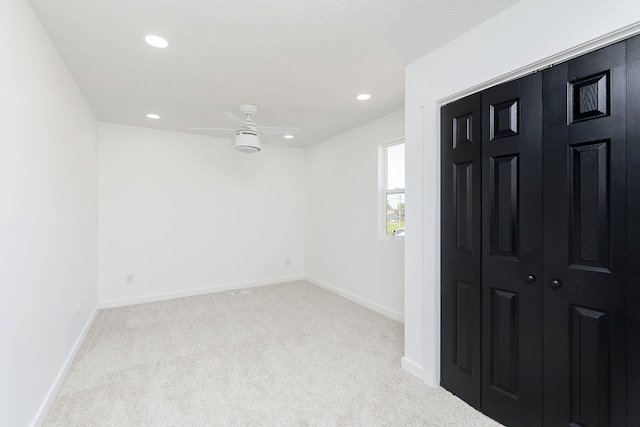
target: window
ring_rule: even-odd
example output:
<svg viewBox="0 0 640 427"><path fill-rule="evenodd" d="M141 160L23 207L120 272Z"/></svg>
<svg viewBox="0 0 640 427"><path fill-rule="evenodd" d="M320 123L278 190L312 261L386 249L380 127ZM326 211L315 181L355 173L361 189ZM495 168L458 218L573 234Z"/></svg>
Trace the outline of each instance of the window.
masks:
<svg viewBox="0 0 640 427"><path fill-rule="evenodd" d="M404 139L400 139L381 145L381 179L382 229L382 236L386 237L391 236L404 236L405 230L405 146Z"/></svg>

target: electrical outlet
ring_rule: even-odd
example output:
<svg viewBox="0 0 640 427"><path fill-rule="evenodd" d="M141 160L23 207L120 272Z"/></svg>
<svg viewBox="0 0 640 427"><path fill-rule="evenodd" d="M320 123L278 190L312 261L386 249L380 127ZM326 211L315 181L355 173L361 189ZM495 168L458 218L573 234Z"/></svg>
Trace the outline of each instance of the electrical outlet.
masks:
<svg viewBox="0 0 640 427"><path fill-rule="evenodd" d="M132 273L130 273L126 275L126 283L129 284L133 284L135 281L135 275Z"/></svg>
<svg viewBox="0 0 640 427"><path fill-rule="evenodd" d="M286 266L290 266L290 258L286 258L285 263Z"/></svg>

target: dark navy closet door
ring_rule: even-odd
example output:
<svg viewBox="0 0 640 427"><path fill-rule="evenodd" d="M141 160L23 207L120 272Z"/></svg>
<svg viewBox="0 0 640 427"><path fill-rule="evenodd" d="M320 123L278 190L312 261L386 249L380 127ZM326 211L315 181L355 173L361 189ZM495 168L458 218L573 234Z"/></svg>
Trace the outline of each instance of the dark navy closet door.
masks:
<svg viewBox="0 0 640 427"><path fill-rule="evenodd" d="M523 426L540 426L542 409L542 183L543 176L542 141L542 81L540 73L536 73L526 77L482 91L483 115L482 166L482 408L483 412L506 425Z"/></svg>
<svg viewBox="0 0 640 427"><path fill-rule="evenodd" d="M544 270L542 279L543 299L543 401L545 426L582 426L597 427L626 425L626 125L626 47L624 41L551 68L544 72L544 101L543 252Z"/></svg>
<svg viewBox="0 0 640 427"><path fill-rule="evenodd" d="M441 385L476 408L480 410L481 348L480 300L481 272L481 121L481 96L479 93L444 106L441 111L441 133L442 153L441 174L442 196L442 235L441 320L442 324L441 345Z"/></svg>

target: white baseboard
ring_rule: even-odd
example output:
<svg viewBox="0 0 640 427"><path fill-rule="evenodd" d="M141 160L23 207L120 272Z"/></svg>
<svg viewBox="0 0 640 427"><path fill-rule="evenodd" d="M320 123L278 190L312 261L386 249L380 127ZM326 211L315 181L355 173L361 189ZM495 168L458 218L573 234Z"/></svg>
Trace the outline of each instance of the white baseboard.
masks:
<svg viewBox="0 0 640 427"><path fill-rule="evenodd" d="M268 285L306 279L303 275L290 276L268 279L230 284L218 285L208 287L179 291L156 294L127 298L102 301L98 304L101 309L119 307L144 303L201 295L211 293L229 291L252 287Z"/></svg>
<svg viewBox="0 0 640 427"><path fill-rule="evenodd" d="M311 283L326 289L352 301L358 304L366 307L383 315L399 322L404 323L404 316L401 314L352 293L322 281L311 276L305 275L304 278Z"/></svg>
<svg viewBox="0 0 640 427"><path fill-rule="evenodd" d="M73 346L63 365L50 388L45 398L37 412L31 424L32 427L41 426L52 405L63 382L67 375L76 355L80 348L99 310L99 304L94 309Z"/></svg>
<svg viewBox="0 0 640 427"><path fill-rule="evenodd" d="M420 366L406 358L407 357L402 357L401 361L401 365L402 369L413 375L419 379L423 381L424 373L424 369Z"/></svg>

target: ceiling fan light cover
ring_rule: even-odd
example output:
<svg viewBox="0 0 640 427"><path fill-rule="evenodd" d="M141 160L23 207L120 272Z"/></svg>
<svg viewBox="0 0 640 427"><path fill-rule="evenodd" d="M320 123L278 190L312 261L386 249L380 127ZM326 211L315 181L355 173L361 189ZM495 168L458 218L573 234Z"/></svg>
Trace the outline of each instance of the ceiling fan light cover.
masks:
<svg viewBox="0 0 640 427"><path fill-rule="evenodd" d="M261 151L261 147L258 135L257 133L242 132L237 134L235 140L234 148L244 153L253 153Z"/></svg>

